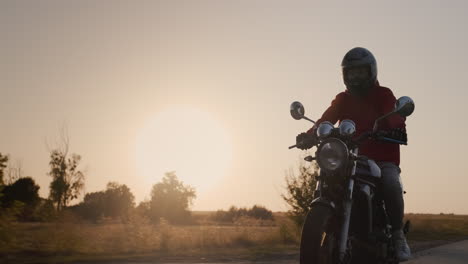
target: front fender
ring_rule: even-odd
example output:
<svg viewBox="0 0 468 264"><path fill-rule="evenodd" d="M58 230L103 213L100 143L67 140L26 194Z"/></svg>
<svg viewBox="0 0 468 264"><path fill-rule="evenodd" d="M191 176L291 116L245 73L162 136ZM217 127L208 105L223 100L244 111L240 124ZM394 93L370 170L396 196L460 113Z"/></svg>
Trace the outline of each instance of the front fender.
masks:
<svg viewBox="0 0 468 264"><path fill-rule="evenodd" d="M311 204L312 207L319 204L322 205L324 205L330 208L334 211L336 206L335 207L335 203L324 197L319 197L315 199L314 199Z"/></svg>

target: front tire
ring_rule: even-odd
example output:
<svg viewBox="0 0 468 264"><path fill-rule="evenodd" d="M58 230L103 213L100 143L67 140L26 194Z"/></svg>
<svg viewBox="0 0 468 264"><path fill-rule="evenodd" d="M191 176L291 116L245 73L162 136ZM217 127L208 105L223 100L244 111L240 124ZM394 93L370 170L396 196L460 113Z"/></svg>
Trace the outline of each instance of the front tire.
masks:
<svg viewBox="0 0 468 264"><path fill-rule="evenodd" d="M305 219L302 231L300 250L300 264L332 264L335 256L334 252L335 246L335 232L334 234L331 222L333 214L333 212L331 208L325 205L317 204L310 210Z"/></svg>

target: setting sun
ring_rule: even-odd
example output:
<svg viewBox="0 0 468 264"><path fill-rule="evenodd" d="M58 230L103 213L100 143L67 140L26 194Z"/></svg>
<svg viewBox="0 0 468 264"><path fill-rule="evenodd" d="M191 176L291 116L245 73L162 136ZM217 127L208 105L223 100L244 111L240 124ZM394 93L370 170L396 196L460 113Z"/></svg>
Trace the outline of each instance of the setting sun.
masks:
<svg viewBox="0 0 468 264"><path fill-rule="evenodd" d="M156 114L152 119L148 120L146 124L141 130L137 137L136 152L136 163L139 175L150 184L158 182L166 172L175 171L178 177L185 183L195 187L197 191L209 189L219 180L224 177L231 163L232 155L232 144L229 134L220 121L215 119L211 115L196 108L180 106L166 109Z"/></svg>

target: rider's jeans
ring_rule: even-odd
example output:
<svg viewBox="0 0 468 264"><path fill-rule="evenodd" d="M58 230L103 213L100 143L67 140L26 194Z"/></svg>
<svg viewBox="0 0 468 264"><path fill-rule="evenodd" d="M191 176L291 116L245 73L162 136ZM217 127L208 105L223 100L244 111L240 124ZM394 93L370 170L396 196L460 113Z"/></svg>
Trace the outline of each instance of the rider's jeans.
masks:
<svg viewBox="0 0 468 264"><path fill-rule="evenodd" d="M398 166L391 162L377 162L377 163L381 170L382 176L382 185L383 193L385 204L390 220L391 225L393 230L400 230L402 226L404 210L403 188L400 176L401 170Z"/></svg>

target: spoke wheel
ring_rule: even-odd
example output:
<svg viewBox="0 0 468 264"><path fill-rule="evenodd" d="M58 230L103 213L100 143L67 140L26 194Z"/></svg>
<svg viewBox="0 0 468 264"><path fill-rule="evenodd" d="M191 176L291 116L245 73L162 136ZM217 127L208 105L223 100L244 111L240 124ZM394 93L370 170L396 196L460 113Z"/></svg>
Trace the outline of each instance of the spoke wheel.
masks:
<svg viewBox="0 0 468 264"><path fill-rule="evenodd" d="M319 264L332 264L334 259L334 252L336 243L335 234L331 233L323 233L324 238L320 248L319 256L318 261Z"/></svg>
<svg viewBox="0 0 468 264"><path fill-rule="evenodd" d="M331 208L323 205L317 204L319 205L314 206L307 215L303 227L302 232L300 252L300 264L336 264L336 257L335 250L336 240L334 232L332 231L332 227L333 213Z"/></svg>

